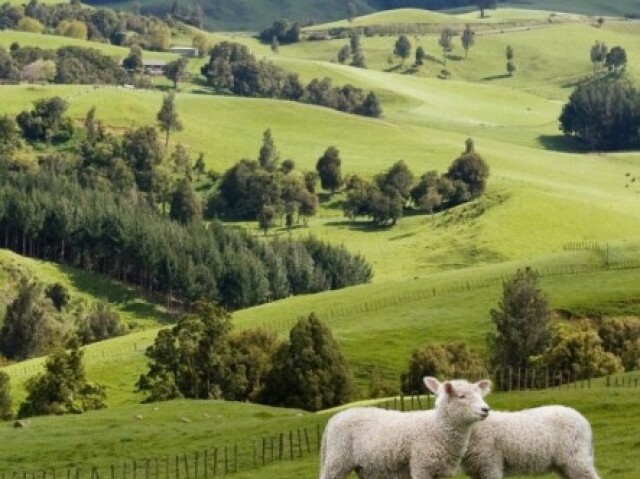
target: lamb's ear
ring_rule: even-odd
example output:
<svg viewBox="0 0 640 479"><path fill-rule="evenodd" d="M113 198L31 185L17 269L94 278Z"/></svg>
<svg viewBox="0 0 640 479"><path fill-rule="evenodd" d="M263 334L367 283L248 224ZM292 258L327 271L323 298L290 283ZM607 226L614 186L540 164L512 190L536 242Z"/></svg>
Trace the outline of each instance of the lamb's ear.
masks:
<svg viewBox="0 0 640 479"><path fill-rule="evenodd" d="M454 389L452 383L448 381L447 380L444 384L444 389L447 395L452 396L453 396L454 392Z"/></svg>
<svg viewBox="0 0 640 479"><path fill-rule="evenodd" d="M436 378L432 377L424 377L423 380L428 390L429 390L436 395L440 393L439 392L441 384Z"/></svg>
<svg viewBox="0 0 640 479"><path fill-rule="evenodd" d="M478 381L476 384L479 388L483 397L487 395L491 390L491 386L492 386L491 380L486 379L484 380Z"/></svg>

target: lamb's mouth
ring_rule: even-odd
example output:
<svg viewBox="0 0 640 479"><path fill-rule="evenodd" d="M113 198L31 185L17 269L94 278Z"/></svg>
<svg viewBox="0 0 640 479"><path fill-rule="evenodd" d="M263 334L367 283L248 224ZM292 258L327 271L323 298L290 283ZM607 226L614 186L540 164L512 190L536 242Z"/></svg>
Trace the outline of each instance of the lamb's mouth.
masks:
<svg viewBox="0 0 640 479"><path fill-rule="evenodd" d="M490 412L484 412L480 413L476 413L481 419L482 420L486 419L488 417L489 413Z"/></svg>

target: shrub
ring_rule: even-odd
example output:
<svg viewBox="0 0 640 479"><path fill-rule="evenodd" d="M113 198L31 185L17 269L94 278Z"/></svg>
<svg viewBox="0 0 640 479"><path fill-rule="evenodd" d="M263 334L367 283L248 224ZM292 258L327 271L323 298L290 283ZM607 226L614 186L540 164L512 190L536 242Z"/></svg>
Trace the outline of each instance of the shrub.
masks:
<svg viewBox="0 0 640 479"><path fill-rule="evenodd" d="M45 372L31 378L26 382L27 398L20 406L18 414L20 418L42 415L77 413L105 408L106 393L104 387L87 382L85 375L83 363L83 352L78 349L78 343L73 343L69 352L59 349L46 359L45 366Z"/></svg>
<svg viewBox="0 0 640 479"><path fill-rule="evenodd" d="M261 401L269 404L315 411L336 406L348 401L351 396L353 379L345 359L327 327L312 313L309 318L300 320L290 333L289 342L282 346L274 360L273 368L267 378Z"/></svg>
<svg viewBox="0 0 640 479"><path fill-rule="evenodd" d="M78 338L82 344L87 344L123 335L126 331L125 327L121 322L118 313L111 308L107 303L100 301L87 312L81 312L78 316L76 324Z"/></svg>
<svg viewBox="0 0 640 479"><path fill-rule="evenodd" d="M623 317L621 318L606 318L596 322L597 330L598 334L602 341L602 346L604 350L613 354L621 359L625 370L634 370L640 368L640 319L632 317Z"/></svg>
<svg viewBox="0 0 640 479"><path fill-rule="evenodd" d="M423 390L423 378L427 376L444 377L449 378L454 377L479 376L486 373L486 366L483 359L476 353L469 349L464 342L459 341L446 344L430 344L418 349L414 350L411 356L407 372L403 373L401 381L402 391L408 394L416 393Z"/></svg>
<svg viewBox="0 0 640 479"><path fill-rule="evenodd" d="M542 363L549 369L569 373L571 378L575 380L601 376L621 372L623 368L620 359L610 352L606 352L602 346L603 341L598 335L597 331L585 322L576 330L561 324L554 327L550 347L542 354Z"/></svg>

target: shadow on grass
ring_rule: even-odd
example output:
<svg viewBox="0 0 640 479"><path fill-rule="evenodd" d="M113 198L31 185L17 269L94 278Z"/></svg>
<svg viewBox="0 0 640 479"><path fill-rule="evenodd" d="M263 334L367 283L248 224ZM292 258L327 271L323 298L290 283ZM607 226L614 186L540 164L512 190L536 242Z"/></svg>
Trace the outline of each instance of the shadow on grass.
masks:
<svg viewBox="0 0 640 479"><path fill-rule="evenodd" d="M496 75L490 76L489 76L481 78L481 81L490 81L494 80L503 79L511 77L511 75L507 73L503 74Z"/></svg>
<svg viewBox="0 0 640 479"><path fill-rule="evenodd" d="M404 65L398 64L385 69L383 70L386 72L396 72L400 70L403 66Z"/></svg>
<svg viewBox="0 0 640 479"><path fill-rule="evenodd" d="M150 299L146 297L146 293L131 286L94 273L90 273L66 266L59 265L59 267L68 277L75 289L83 293L112 304L117 304L121 305L120 310L134 315L139 319L152 317L157 319L163 323L172 323L174 320L160 305L155 303Z"/></svg>
<svg viewBox="0 0 640 479"><path fill-rule="evenodd" d="M383 231L392 227L392 225L385 225L381 226L371 221L357 221L353 222L350 220L347 219L343 220L332 221L325 223L325 225L335 227L352 230L352 231L369 232L376 232Z"/></svg>
<svg viewBox="0 0 640 479"><path fill-rule="evenodd" d="M555 135L542 135L538 136L537 140L545 149L567 153L584 153L585 151L577 141L573 137L569 137L561 134Z"/></svg>

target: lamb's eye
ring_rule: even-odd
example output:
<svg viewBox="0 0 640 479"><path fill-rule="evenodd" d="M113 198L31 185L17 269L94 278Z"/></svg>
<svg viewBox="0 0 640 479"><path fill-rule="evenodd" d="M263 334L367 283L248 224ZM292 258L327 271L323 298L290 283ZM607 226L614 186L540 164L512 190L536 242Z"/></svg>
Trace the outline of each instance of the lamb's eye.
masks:
<svg viewBox="0 0 640 479"><path fill-rule="evenodd" d="M458 398L463 399L466 397L464 394L460 394L462 395L458 395Z"/></svg>

